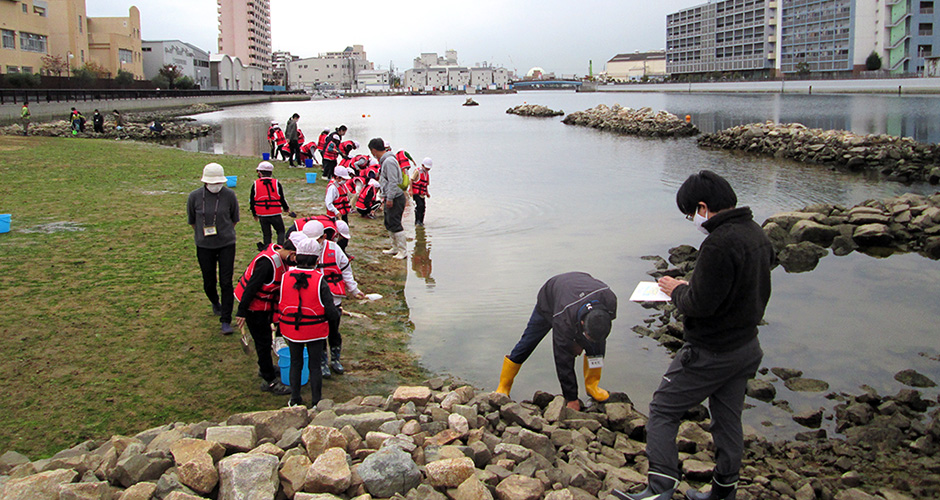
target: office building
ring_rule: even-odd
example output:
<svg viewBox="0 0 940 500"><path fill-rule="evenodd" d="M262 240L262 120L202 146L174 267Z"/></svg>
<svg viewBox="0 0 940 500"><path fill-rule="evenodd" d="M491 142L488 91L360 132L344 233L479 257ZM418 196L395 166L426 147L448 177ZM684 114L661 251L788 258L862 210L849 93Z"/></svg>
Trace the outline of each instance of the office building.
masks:
<svg viewBox="0 0 940 500"><path fill-rule="evenodd" d="M142 46L140 16L139 10L132 5L127 17L93 17L87 19L88 47L90 57L113 76L116 76L119 70L128 71L134 74L137 79L143 76Z"/></svg>
<svg viewBox="0 0 940 500"><path fill-rule="evenodd" d="M348 91L353 90L356 83L358 74L367 70L373 70L373 64L366 59L366 54L361 45L348 46L344 51L322 53L316 57L298 59L287 63L288 84L291 89L308 91L321 90L339 90Z"/></svg>
<svg viewBox="0 0 940 500"><path fill-rule="evenodd" d="M666 75L666 51L659 51L641 52L637 51L633 53L618 54L606 62L605 75L608 80L622 81L662 80Z"/></svg>
<svg viewBox="0 0 940 500"><path fill-rule="evenodd" d="M262 69L265 79L273 79L270 7L270 0L217 0L218 24L219 28L218 47L218 52L238 59L245 65Z"/></svg>
<svg viewBox="0 0 940 500"><path fill-rule="evenodd" d="M191 44L177 40L163 40L159 41L142 41L143 65L143 72L146 79L151 80L159 74L161 68L171 64L177 66L184 76L191 78L196 86L201 89L209 89L211 85L210 64L210 57L209 53Z"/></svg>

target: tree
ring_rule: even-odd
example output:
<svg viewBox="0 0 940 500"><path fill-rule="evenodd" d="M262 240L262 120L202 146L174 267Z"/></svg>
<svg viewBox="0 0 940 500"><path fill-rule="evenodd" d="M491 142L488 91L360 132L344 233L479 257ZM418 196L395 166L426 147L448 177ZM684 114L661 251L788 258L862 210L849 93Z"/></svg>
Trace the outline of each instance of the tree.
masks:
<svg viewBox="0 0 940 500"><path fill-rule="evenodd" d="M169 88L169 81L162 74L159 74L150 80L158 89L165 89Z"/></svg>
<svg viewBox="0 0 940 500"><path fill-rule="evenodd" d="M796 72L800 77L804 77L810 74L811 68L809 64L804 61L802 61L796 65Z"/></svg>
<svg viewBox="0 0 940 500"><path fill-rule="evenodd" d="M128 71L123 70L119 70L117 75L113 81L122 88L125 88L131 84L134 80L134 74Z"/></svg>
<svg viewBox="0 0 940 500"><path fill-rule="evenodd" d="M182 70L177 66L173 64L167 64L160 68L159 75L164 77L168 83L167 82L167 87L171 89L174 88L174 84L176 80L180 79L183 75Z"/></svg>
<svg viewBox="0 0 940 500"><path fill-rule="evenodd" d="M27 73L9 73L4 76L5 83L14 88L32 88L39 87L41 82L40 75Z"/></svg>
<svg viewBox="0 0 940 500"><path fill-rule="evenodd" d="M68 73L69 69L68 63L63 57L55 55L46 55L41 57L42 69L47 75L54 75L61 78L62 73Z"/></svg>
<svg viewBox="0 0 940 500"><path fill-rule="evenodd" d="M96 78L106 78L110 77L110 71L109 71L96 62L92 61L87 61L83 66L84 69L94 74Z"/></svg>
<svg viewBox="0 0 940 500"><path fill-rule="evenodd" d="M187 76L183 76L176 80L175 85L177 89L181 89L186 90L192 89L195 87L195 83L191 77Z"/></svg>
<svg viewBox="0 0 940 500"><path fill-rule="evenodd" d="M871 71L876 71L882 69L882 60L880 56L874 51L872 51L866 60L866 70Z"/></svg>
<svg viewBox="0 0 940 500"><path fill-rule="evenodd" d="M80 68L76 68L72 69L72 75L76 82L79 88L84 88L92 86L98 78L97 73L89 69L87 65Z"/></svg>

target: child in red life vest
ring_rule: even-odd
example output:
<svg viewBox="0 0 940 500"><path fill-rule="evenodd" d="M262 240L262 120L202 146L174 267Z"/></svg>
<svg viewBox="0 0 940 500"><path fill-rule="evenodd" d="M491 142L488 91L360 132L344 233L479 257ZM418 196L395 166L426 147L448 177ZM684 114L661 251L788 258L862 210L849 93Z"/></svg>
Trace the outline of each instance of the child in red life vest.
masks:
<svg viewBox="0 0 940 500"><path fill-rule="evenodd" d="M350 178L348 171L345 167L337 166L334 170L334 175L329 184L326 191L325 200L327 215L341 219L348 223L348 214L350 210L350 205L348 195L348 189L346 183Z"/></svg>
<svg viewBox="0 0 940 500"><path fill-rule="evenodd" d="M380 185L376 179L376 172L369 172L367 182L358 193L356 200L356 209L360 216L364 218L375 219L374 212L381 206L382 202L378 195Z"/></svg>
<svg viewBox="0 0 940 500"><path fill-rule="evenodd" d="M433 163L431 158L427 157L422 162L421 166L417 167L412 174L411 190L415 206L415 226L424 226L425 204L425 199L430 197L428 190L429 180L429 171Z"/></svg>
<svg viewBox="0 0 940 500"><path fill-rule="evenodd" d="M294 243L288 240L283 247L278 245L270 245L262 251L252 260L235 287L234 294L239 303L236 315L236 324L240 328L246 325L253 339L258 358L259 374L263 379L260 390L278 395L287 395L291 390L279 381L278 374L272 361L271 325L279 297L279 293L283 275L294 261L296 256Z"/></svg>
<svg viewBox="0 0 940 500"><path fill-rule="evenodd" d="M313 406L317 404L321 398L322 388L322 377L317 367L324 352L325 341L329 334L329 322L337 321L340 316L340 311L333 303L332 294L322 273L315 269L322 245L316 240L307 238L302 233L298 232L291 237L297 248L297 267L291 268L283 275L278 306L278 318L280 330L287 342L290 353L290 382L291 396L287 406L298 406L304 404L301 394L304 348L308 357L309 381Z"/></svg>
<svg viewBox="0 0 940 500"><path fill-rule="evenodd" d="M272 121L268 131L268 139L271 146L271 159L273 160L277 159L278 153L284 154L281 150L281 148L286 146L288 142L282 129L281 129L276 121ZM285 155L283 159L287 159Z"/></svg>
<svg viewBox="0 0 940 500"><path fill-rule="evenodd" d="M273 176L273 164L267 161L261 161L257 168L258 178L252 185L250 192L250 209L255 219L260 222L264 242L258 244L259 251L267 247L272 241L271 229L273 227L277 235L277 245L284 245L285 229L281 213L288 213L289 209L282 186Z"/></svg>

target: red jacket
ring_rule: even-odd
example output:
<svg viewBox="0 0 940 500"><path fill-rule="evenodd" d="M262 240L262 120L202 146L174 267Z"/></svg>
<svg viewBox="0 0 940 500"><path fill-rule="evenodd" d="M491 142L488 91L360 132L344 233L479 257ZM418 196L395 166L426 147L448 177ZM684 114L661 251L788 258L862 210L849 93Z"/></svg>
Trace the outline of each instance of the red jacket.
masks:
<svg viewBox="0 0 940 500"><path fill-rule="evenodd" d="M327 338L329 334L329 327L325 313L324 298L320 296L320 282L324 277L318 270L292 268L283 276L279 304L279 325L282 335L289 340L296 342L307 342ZM326 297L325 300L332 300L332 297Z"/></svg>
<svg viewBox="0 0 940 500"><path fill-rule="evenodd" d="M258 311L265 312L274 310L283 275L286 271L286 266L275 251L282 247L271 244L253 259L238 282L234 290L234 294L237 300L241 302L245 288L248 284L254 271L255 264L259 259L264 258L269 259L275 272L272 282L264 284L261 289L252 299L248 307L249 311Z"/></svg>
<svg viewBox="0 0 940 500"><path fill-rule="evenodd" d="M316 268L322 272L325 279L330 290L334 296L345 296L347 291L346 284L343 278L342 271L337 264L336 253L338 247L336 243L331 241L325 241L322 254L318 260Z"/></svg>
<svg viewBox="0 0 940 500"><path fill-rule="evenodd" d="M424 168L420 166L417 170L417 175L411 184L412 192L413 195L428 196L429 172Z"/></svg>
<svg viewBox="0 0 940 500"><path fill-rule="evenodd" d="M280 195L279 185L277 179L270 177L263 177L255 180L253 187L254 196L253 201L256 215L260 216L279 215L282 211L282 201Z"/></svg>

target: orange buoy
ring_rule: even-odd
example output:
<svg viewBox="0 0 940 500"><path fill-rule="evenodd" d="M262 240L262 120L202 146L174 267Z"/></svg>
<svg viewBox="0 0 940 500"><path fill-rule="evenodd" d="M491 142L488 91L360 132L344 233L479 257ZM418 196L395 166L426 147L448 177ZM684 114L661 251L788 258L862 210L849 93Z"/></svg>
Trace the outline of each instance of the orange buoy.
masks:
<svg viewBox="0 0 940 500"><path fill-rule="evenodd" d="M692 122L691 121L691 115L686 115L685 117L685 121L688 123Z"/></svg>
<svg viewBox="0 0 940 500"><path fill-rule="evenodd" d="M362 114L362 117L364 118L367 116L364 114Z"/></svg>

